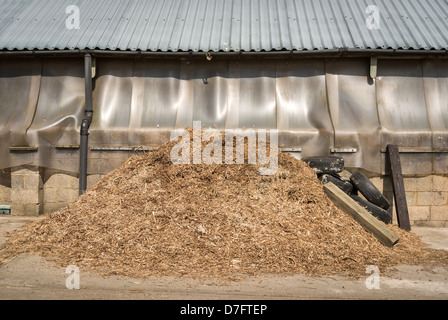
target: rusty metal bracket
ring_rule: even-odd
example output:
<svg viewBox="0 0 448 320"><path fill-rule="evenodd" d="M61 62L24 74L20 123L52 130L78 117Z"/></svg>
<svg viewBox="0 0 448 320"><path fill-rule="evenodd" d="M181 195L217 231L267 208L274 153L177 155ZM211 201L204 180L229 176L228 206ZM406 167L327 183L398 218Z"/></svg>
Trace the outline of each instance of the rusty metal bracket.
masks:
<svg viewBox="0 0 448 320"><path fill-rule="evenodd" d="M330 148L330 152L333 153L355 153L357 152L357 148Z"/></svg>
<svg viewBox="0 0 448 320"><path fill-rule="evenodd" d="M302 152L302 148L280 148L278 149L282 152Z"/></svg>
<svg viewBox="0 0 448 320"><path fill-rule="evenodd" d="M16 147L11 147L9 148L10 152L36 152L38 151L38 147L36 146L14 146Z"/></svg>
<svg viewBox="0 0 448 320"><path fill-rule="evenodd" d="M448 149L442 148L415 148L403 147L399 147L398 150L399 153L448 153ZM381 153L386 153L387 151L386 147L385 149L381 149Z"/></svg>
<svg viewBox="0 0 448 320"><path fill-rule="evenodd" d="M79 149L80 147L80 145L55 145L54 148L60 150L64 150Z"/></svg>
<svg viewBox="0 0 448 320"><path fill-rule="evenodd" d="M134 151L151 151L155 149L155 148L150 147L134 146L119 146L115 147L105 146L92 146L91 148L90 146L90 151L127 151L125 152Z"/></svg>

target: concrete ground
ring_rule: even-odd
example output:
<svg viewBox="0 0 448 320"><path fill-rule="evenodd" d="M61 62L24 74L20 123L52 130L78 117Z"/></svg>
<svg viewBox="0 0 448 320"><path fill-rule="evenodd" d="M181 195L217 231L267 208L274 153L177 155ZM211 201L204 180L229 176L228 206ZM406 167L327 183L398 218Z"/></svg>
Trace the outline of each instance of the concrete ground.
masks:
<svg viewBox="0 0 448 320"><path fill-rule="evenodd" d="M332 299L353 300L357 299L369 300L390 299L411 300L415 299L448 300L448 263L444 266L400 266L389 272L387 276L379 274L374 278L374 273L367 273L358 280L354 280L336 276L322 277L267 275L259 277L250 277L244 280L222 284L213 280L202 281L183 278L165 277L145 280L122 277L111 277L105 278L79 270L79 289L68 289L67 284L72 287L77 283L73 279L75 273L66 273L66 268L58 267L35 255L23 254L11 260L0 268L0 299L7 300L37 299L42 300L56 299L60 300L95 299L107 300L111 299L142 300L249 300L327 300ZM435 248L448 250L448 228L413 227L412 231L421 236L423 240ZM5 241L4 232L14 230L33 218L8 216L0 216L0 247Z"/></svg>

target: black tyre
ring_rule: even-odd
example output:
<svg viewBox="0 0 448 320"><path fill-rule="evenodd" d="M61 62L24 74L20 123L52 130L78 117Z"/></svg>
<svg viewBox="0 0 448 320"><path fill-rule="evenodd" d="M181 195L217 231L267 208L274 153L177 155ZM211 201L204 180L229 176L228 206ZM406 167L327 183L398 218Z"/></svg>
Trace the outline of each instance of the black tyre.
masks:
<svg viewBox="0 0 448 320"><path fill-rule="evenodd" d="M326 174L338 173L344 170L344 160L342 157L332 156L317 156L313 157L306 157L301 160L305 162L314 170L318 174L328 173Z"/></svg>
<svg viewBox="0 0 448 320"><path fill-rule="evenodd" d="M349 195L353 193L353 186L351 182L344 179L337 174L331 174L333 175L327 174L323 174L319 175L319 180L324 184L331 182L333 183L343 191Z"/></svg>
<svg viewBox="0 0 448 320"><path fill-rule="evenodd" d="M387 224L391 223L392 219L392 218L391 214L387 211L362 198L356 195L351 195L352 200L353 199L368 211L375 217L381 221Z"/></svg>
<svg viewBox="0 0 448 320"><path fill-rule="evenodd" d="M370 181L362 172L358 171L353 173L350 180L356 188L368 201L385 210L386 210L390 207L390 203L384 196Z"/></svg>

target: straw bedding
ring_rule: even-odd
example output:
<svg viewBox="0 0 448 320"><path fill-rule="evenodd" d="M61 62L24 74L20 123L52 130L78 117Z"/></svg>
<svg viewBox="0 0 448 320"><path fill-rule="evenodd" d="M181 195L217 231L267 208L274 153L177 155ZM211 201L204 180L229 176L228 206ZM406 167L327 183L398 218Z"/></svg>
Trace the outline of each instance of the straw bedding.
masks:
<svg viewBox="0 0 448 320"><path fill-rule="evenodd" d="M290 274L365 276L366 266L373 265L383 268L400 264L415 264L446 261L447 253L427 248L415 234L403 231L395 226L389 226L401 239L393 248L385 247L348 215L337 208L327 197L314 171L303 162L287 154L278 153L278 169L275 175L263 176L258 173L259 164L173 164L170 159L170 150L176 142L171 140L154 151L131 157L121 166L107 175L70 206L29 224L9 235L9 240L0 255L0 265L12 257L24 252L36 253L63 266L75 264L81 269L104 275L119 275L143 278L154 276L183 276L197 278L208 277L226 279L269 273Z"/></svg>

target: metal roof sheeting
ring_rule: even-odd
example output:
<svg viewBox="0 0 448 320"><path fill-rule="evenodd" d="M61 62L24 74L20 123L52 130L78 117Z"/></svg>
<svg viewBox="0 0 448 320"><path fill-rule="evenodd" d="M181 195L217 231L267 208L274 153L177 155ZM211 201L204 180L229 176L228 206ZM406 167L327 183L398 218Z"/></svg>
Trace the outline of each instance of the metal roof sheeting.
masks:
<svg viewBox="0 0 448 320"><path fill-rule="evenodd" d="M0 0L0 50L45 50L88 49L146 51L225 51L318 50L348 48L371 49L401 49L446 50L448 46L448 0L442 0L224 0L63 0ZM70 29L66 27L66 21L72 12L66 13L66 8L72 5L79 7L80 29ZM369 29L365 23L371 13L365 11L372 4L379 9L379 29Z"/></svg>

